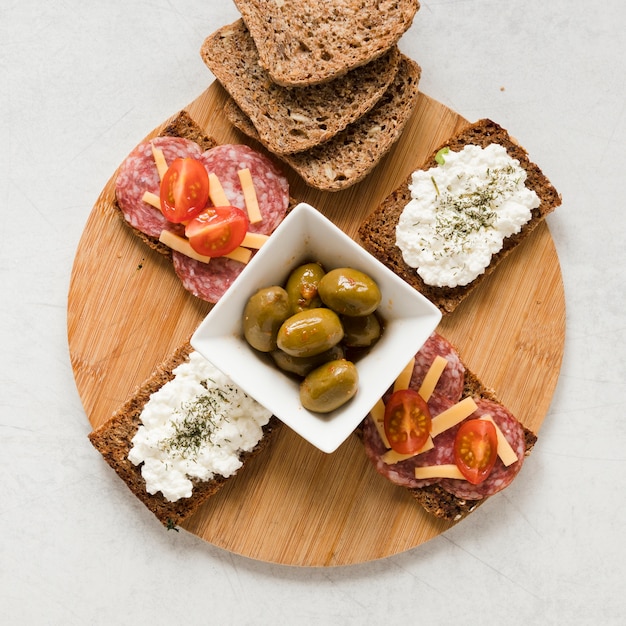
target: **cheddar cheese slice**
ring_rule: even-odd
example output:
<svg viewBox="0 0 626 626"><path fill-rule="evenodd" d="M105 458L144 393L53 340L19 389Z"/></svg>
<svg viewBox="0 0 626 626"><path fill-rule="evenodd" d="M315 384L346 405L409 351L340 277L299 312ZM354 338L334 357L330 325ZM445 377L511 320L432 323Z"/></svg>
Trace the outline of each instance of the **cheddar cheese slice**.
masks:
<svg viewBox="0 0 626 626"><path fill-rule="evenodd" d="M263 219L259 208L258 201L251 174L249 169L247 168L238 171L238 174L244 195L244 199L250 223L254 224L259 222Z"/></svg>
<svg viewBox="0 0 626 626"><path fill-rule="evenodd" d="M154 159L157 170L160 180L162 180L168 168L168 165L165 159L163 151L152 143L151 144L152 154Z"/></svg>
<svg viewBox="0 0 626 626"><path fill-rule="evenodd" d="M211 261L211 257L198 254L191 246L188 240L170 231L164 230L160 232L159 241L174 250L189 257L204 263L208 263Z"/></svg>
<svg viewBox="0 0 626 626"><path fill-rule="evenodd" d="M498 454L504 465L508 467L519 460L517 455L511 446L501 430L490 415L483 415L480 419L491 421L494 425L496 430L498 448L497 449Z"/></svg>
<svg viewBox="0 0 626 626"><path fill-rule="evenodd" d="M414 367L415 360L414 356L407 364L400 373L394 382L393 391L408 389Z"/></svg>
<svg viewBox="0 0 626 626"><path fill-rule="evenodd" d="M429 400L448 362L444 357L437 355L433 361L418 391L419 395L426 401Z"/></svg>
<svg viewBox="0 0 626 626"><path fill-rule="evenodd" d="M209 173L209 196L214 206L230 206L230 201L229 201L217 176L215 173Z"/></svg>
<svg viewBox="0 0 626 626"><path fill-rule="evenodd" d="M432 419L431 436L434 437L459 423L469 416L478 409L474 399L468 396L436 416Z"/></svg>
<svg viewBox="0 0 626 626"><path fill-rule="evenodd" d="M269 235L261 234L259 233L247 232L241 244L242 247L257 249L259 249L266 243L269 238Z"/></svg>
<svg viewBox="0 0 626 626"><path fill-rule="evenodd" d="M432 466L416 467L414 471L416 479L443 478L449 478L465 480L465 478L459 469L455 464L444 464Z"/></svg>
<svg viewBox="0 0 626 626"><path fill-rule="evenodd" d="M145 191L141 199L148 204L159 210L161 210L160 200L159 196L149 191Z"/></svg>

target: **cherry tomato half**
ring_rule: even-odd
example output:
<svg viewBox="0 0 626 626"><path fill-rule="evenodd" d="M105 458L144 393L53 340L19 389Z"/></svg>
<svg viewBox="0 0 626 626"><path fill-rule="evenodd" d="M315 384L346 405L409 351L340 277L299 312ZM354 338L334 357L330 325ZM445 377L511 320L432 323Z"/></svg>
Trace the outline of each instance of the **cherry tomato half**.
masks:
<svg viewBox="0 0 626 626"><path fill-rule="evenodd" d="M384 430L392 449L401 454L413 454L423 447L429 436L431 429L431 415L427 404L417 392L411 389L403 389L393 393L386 405L384 417Z"/></svg>
<svg viewBox="0 0 626 626"><path fill-rule="evenodd" d="M207 172L201 162L192 158L176 158L167 170L160 185L160 201L162 214L171 222L178 223L190 220L206 208L209 195L209 180Z"/></svg>
<svg viewBox="0 0 626 626"><path fill-rule="evenodd" d="M494 466L497 456L497 436L494 424L487 420L471 419L462 423L455 438L454 451L455 462L465 478L472 484L479 484L485 480Z"/></svg>
<svg viewBox="0 0 626 626"><path fill-rule="evenodd" d="M212 257L217 257L225 255L237 248L243 240L249 227L249 220L247 214L239 208L231 206L222 206L208 208L190 221L185 228L185 234L192 248L201 255Z"/></svg>

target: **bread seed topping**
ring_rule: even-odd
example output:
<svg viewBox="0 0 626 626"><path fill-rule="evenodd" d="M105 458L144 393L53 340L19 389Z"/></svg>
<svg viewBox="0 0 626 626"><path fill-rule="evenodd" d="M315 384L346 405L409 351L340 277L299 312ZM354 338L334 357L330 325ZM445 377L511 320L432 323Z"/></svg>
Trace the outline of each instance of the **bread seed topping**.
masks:
<svg viewBox="0 0 626 626"><path fill-rule="evenodd" d="M469 144L459 152L443 150L437 156L438 167L414 172L410 186L411 199L404 209L396 228L396 243L402 252L404 261L415 269L426 284L441 287L454 287L468 284L485 271L493 255L502 249L504 239L518 232L531 218L533 209L539 207L540 201L536 193L525 186L526 173L517 160L510 157L502 145L491 144L485 148Z"/></svg>
<svg viewBox="0 0 626 626"><path fill-rule="evenodd" d="M262 428L270 419L271 413L237 387L221 372L196 352L191 352L188 361L174 369L175 377L151 396L140 415L142 423L132 441L133 446L128 457L133 464L140 465L148 493L154 494L160 491L167 500L173 502L192 495L194 480L207 481L218 475L229 478L242 466L241 453L252 450L263 436Z"/></svg>

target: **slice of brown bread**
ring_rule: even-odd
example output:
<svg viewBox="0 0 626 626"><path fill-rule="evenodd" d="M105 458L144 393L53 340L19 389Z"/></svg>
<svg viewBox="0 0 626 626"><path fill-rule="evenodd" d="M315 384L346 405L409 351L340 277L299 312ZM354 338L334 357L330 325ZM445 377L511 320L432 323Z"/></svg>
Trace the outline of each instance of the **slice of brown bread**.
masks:
<svg viewBox="0 0 626 626"><path fill-rule="evenodd" d="M449 314L496 268L498 264L526 238L547 215L560 205L561 197L537 165L530 161L526 150L510 137L507 131L490 119L483 119L466 127L439 147L419 169L427 170L437 165L435 157L440 149L446 147L453 151L460 151L467 143L485 147L492 143L502 144L510 156L518 160L527 173L526 186L536 192L540 199L540 207L533 209L531 220L516 234L506 238L502 249L492 257L491 262L486 271L469 284L455 287L438 287L425 284L414 268L404 262L401 251L396 245L395 229L402 211L411 198L409 187L411 176L384 200L361 225L358 233L362 244L367 250L435 304L445 314Z"/></svg>
<svg viewBox="0 0 626 626"><path fill-rule="evenodd" d="M440 486L435 484L421 488L407 488L411 496L429 513L436 517L450 521L458 521L473 511L489 498L477 500L462 499L445 490ZM495 392L482 383L478 376L465 366L464 387L462 397L472 396L475 400L481 398L496 402L500 402ZM526 457L530 454L537 440L537 435L522 424L524 432L526 448ZM362 439L362 425L356 431L357 436Z"/></svg>
<svg viewBox="0 0 626 626"><path fill-rule="evenodd" d="M418 0L344 0L329 2L290 1L234 0L257 46L261 65L267 70L273 82L286 86L301 86L325 82L342 75L377 58L393 47L410 26L419 7Z"/></svg>
<svg viewBox="0 0 626 626"><path fill-rule="evenodd" d="M113 415L107 422L89 434L89 440L137 498L168 528L173 528L187 518L205 501L222 487L228 479L218 476L209 481L195 482L191 497L169 502L159 493L152 495L147 492L144 478L141 473L141 466L136 466L127 458L132 446L132 439L141 424L140 416L144 406L152 394L174 377L173 371L177 366L185 361L192 349L187 341L156 368L149 378L136 389L129 398ZM253 450L241 456L245 466L245 462L267 447L273 435L279 428L281 423L273 416L263 430L265 435Z"/></svg>
<svg viewBox="0 0 626 626"><path fill-rule="evenodd" d="M382 96L395 77L400 59L399 50L395 46L378 59L345 75L341 78L322 85L290 89L276 85L259 63L259 57L253 40L241 19L211 34L203 43L201 55L205 63L217 79L248 117L256 129L262 141L272 153L285 154L303 151L328 140L371 109Z"/></svg>
<svg viewBox="0 0 626 626"><path fill-rule="evenodd" d="M297 172L309 186L326 191L339 191L355 184L367 176L399 138L414 109L419 94L418 87L421 69L414 61L403 55L396 78L373 109L330 140L309 150L289 155L278 155L280 159ZM229 121L242 132L263 143L251 122L231 98L224 109Z"/></svg>

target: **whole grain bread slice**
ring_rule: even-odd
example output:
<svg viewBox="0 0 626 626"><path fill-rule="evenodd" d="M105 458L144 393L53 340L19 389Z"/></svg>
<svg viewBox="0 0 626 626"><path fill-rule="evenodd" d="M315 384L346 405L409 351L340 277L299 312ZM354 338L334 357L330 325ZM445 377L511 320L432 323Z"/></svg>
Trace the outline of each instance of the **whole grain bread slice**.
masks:
<svg viewBox="0 0 626 626"><path fill-rule="evenodd" d="M438 518L456 522L465 517L488 499L472 500L460 498L447 491L436 483L422 488L414 488L398 487L398 489L407 489L412 497L429 513ZM486 386L473 371L465 367L464 387L461 397L472 397L476 400L485 399L500 403L494 390ZM525 455L529 456L537 440L537 435L531 430L522 424L525 440ZM356 431L357 436L362 440L362 423Z"/></svg>
<svg viewBox="0 0 626 626"><path fill-rule="evenodd" d="M126 484L131 491L159 520L165 527L172 528L183 522L204 502L218 491L229 479L220 476L208 481L195 481L191 497L169 502L159 493L152 495L147 492L145 481L141 473L141 466L136 466L127 458L132 446L132 439L141 424L141 413L151 394L155 392L174 377L173 370L187 359L193 348L186 342L153 371L149 378L141 384L107 422L89 434L89 439L108 464ZM279 428L281 423L273 416L263 430L264 436L253 450L242 455L244 466L239 471L243 470L247 461L269 445L273 435Z"/></svg>
<svg viewBox="0 0 626 626"><path fill-rule="evenodd" d="M332 2L309 2L305 0L271 0L234 0L258 48L260 63L268 72L273 82L286 86L300 86L321 83L334 79L377 58L393 47L410 26L419 7L418 0L336 0Z"/></svg>
<svg viewBox="0 0 626 626"><path fill-rule="evenodd" d="M561 197L537 165L531 161L525 149L509 136L508 132L496 123L486 118L467 126L436 149L419 169L427 170L437 165L435 158L439 150L446 147L453 151L460 151L467 143L485 147L493 142L503 146L511 157L518 160L527 173L526 186L536 192L540 200L539 208L533 209L531 218L518 233L505 239L503 248L493 256L487 270L468 285L454 287L439 287L426 284L412 267L406 264L396 243L395 229L402 211L411 198L409 187L411 175L395 190L363 221L358 232L362 244L368 251L435 304L445 314L451 313L498 265L508 255L561 203Z"/></svg>
<svg viewBox="0 0 626 626"><path fill-rule="evenodd" d="M378 59L345 75L341 78L322 85L290 89L276 85L259 63L259 57L253 40L241 19L208 36L201 47L201 55L206 65L251 121L265 146L275 154L286 154L303 151L328 140L371 109L383 95L398 71L400 52L395 46Z"/></svg>
<svg viewBox="0 0 626 626"><path fill-rule="evenodd" d="M309 150L289 155L276 155L285 163L297 172L309 186L325 191L339 191L358 183L371 172L399 138L415 107L419 93L418 87L421 71L418 64L402 54L398 71L394 80L378 103L369 112L328 141ZM263 142L252 123L233 100L229 99L224 109L227 117L234 126L250 137Z"/></svg>

